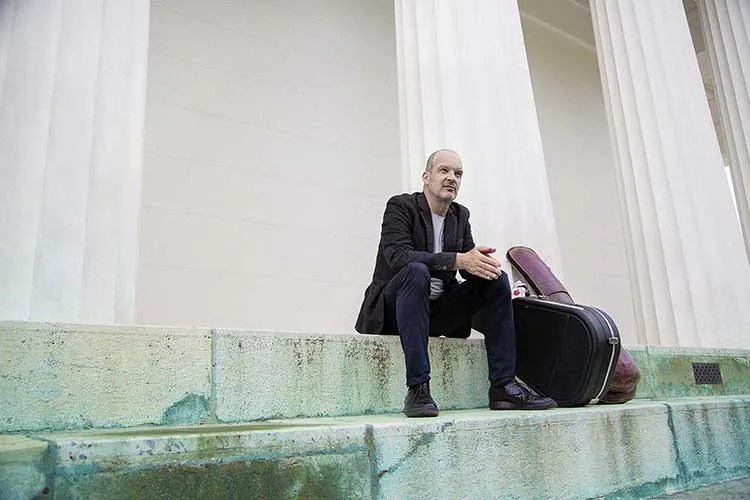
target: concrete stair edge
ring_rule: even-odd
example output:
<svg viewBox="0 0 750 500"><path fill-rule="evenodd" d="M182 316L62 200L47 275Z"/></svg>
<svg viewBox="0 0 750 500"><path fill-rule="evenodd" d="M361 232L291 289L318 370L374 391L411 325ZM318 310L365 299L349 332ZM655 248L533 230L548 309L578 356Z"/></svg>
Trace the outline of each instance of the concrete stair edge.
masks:
<svg viewBox="0 0 750 500"><path fill-rule="evenodd" d="M143 494L158 498L237 498L250 496L270 498L461 498L647 498L750 475L750 395L669 399L662 401L634 401L623 405L560 409L538 412L492 412L484 409L444 411L435 419L408 419L399 414L281 420L241 424L148 427L0 436L0 498L31 498L38 494L64 498L129 498Z"/></svg>

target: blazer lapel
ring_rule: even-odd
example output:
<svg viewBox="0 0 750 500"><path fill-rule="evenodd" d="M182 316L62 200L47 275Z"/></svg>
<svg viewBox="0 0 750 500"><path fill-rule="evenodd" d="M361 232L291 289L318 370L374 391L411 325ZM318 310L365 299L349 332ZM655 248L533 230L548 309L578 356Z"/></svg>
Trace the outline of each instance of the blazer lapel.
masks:
<svg viewBox="0 0 750 500"><path fill-rule="evenodd" d="M431 253L434 252L434 236L431 211L428 204L425 196L423 193L419 193L417 197L420 218L425 229L426 245L426 250Z"/></svg>
<svg viewBox="0 0 750 500"><path fill-rule="evenodd" d="M460 250L457 245L457 220L455 208L451 205L446 215L444 225L444 229L443 251L455 252Z"/></svg>

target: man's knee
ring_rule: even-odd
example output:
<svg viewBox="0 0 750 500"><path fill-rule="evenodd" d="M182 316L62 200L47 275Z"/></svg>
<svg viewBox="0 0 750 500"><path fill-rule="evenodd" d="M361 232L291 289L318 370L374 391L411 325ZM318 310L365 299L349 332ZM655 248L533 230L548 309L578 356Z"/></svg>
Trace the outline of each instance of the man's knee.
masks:
<svg viewBox="0 0 750 500"><path fill-rule="evenodd" d="M412 286L423 287L429 286L430 282L430 272L428 267L426 264L418 262L412 262L405 265L398 274L400 279L400 283L402 286L408 284Z"/></svg>
<svg viewBox="0 0 750 500"><path fill-rule="evenodd" d="M502 272L498 279L494 280L488 282L493 294L497 294L503 296L507 295L510 296L511 290L509 278L507 272Z"/></svg>
<svg viewBox="0 0 750 500"><path fill-rule="evenodd" d="M499 282L499 287L500 285L502 289L510 291L510 285L509 276L507 272L502 272L500 276L497 281Z"/></svg>

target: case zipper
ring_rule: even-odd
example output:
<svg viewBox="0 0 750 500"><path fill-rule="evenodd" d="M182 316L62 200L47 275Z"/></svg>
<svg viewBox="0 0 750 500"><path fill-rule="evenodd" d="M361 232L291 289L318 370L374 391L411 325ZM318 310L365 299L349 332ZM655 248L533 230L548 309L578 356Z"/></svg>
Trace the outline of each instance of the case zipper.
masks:
<svg viewBox="0 0 750 500"><path fill-rule="evenodd" d="M619 338L615 334L609 319L596 308L591 309L602 318L606 323L611 335L607 342L612 345L612 349L606 375L601 388L597 396L590 401L589 404L594 404L598 403L607 385L614 360L616 350L615 346L619 343Z"/></svg>
<svg viewBox="0 0 750 500"><path fill-rule="evenodd" d="M562 307L580 311L586 311L583 307L559 302L550 300L545 298L547 296L542 296L536 295L538 296L530 296L527 298L533 299L537 301Z"/></svg>

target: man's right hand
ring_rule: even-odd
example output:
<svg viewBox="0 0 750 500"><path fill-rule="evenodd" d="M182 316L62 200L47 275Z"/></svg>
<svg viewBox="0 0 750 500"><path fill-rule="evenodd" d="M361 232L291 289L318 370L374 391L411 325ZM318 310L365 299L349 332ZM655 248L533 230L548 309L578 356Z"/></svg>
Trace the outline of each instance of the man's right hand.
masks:
<svg viewBox="0 0 750 500"><path fill-rule="evenodd" d="M500 275L501 271L500 269L501 265L499 261L488 255L494 250L487 247L476 247L469 251L464 253L456 253L456 259L455 266L457 270L464 270L476 276L490 280L497 279Z"/></svg>

